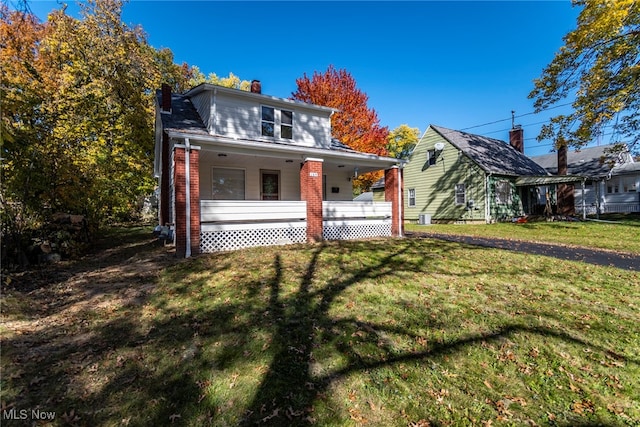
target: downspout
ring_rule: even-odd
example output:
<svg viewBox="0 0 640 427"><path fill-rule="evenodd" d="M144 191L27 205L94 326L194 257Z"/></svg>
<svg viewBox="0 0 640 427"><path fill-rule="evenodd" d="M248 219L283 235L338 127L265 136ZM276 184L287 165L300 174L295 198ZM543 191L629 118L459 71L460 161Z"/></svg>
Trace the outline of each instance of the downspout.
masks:
<svg viewBox="0 0 640 427"><path fill-rule="evenodd" d="M485 221L487 224L490 223L490 177L492 176L492 172L491 172L486 176L485 191Z"/></svg>
<svg viewBox="0 0 640 427"><path fill-rule="evenodd" d="M585 188L586 178L583 178L581 185L582 185L582 202L583 220L586 220L586 209L585 192Z"/></svg>
<svg viewBox="0 0 640 427"><path fill-rule="evenodd" d="M403 179L402 172L403 168L403 164L401 162L398 166L398 174L397 185L398 189L397 193L398 199L398 237L403 237L402 226L403 213L402 192L402 187L401 183Z"/></svg>
<svg viewBox="0 0 640 427"><path fill-rule="evenodd" d="M186 207L186 239L185 258L189 258L191 255L191 229L190 231L191 223L191 205L190 201L191 197L190 184L190 142L189 138L185 138L185 179Z"/></svg>

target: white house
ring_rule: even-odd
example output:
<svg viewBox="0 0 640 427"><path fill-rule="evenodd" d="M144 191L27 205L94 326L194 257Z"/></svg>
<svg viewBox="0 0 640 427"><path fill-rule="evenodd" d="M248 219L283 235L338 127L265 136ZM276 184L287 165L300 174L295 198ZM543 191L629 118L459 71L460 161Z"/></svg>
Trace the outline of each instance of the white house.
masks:
<svg viewBox="0 0 640 427"><path fill-rule="evenodd" d="M586 178L584 190L576 185L574 195L576 212L586 211L587 214L621 212L640 212L640 163L636 162L626 146L622 151L615 150L613 144L585 148L567 152L567 170L569 174L578 175ZM552 174L556 174L558 170L557 154L553 153L532 157L533 160Z"/></svg>
<svg viewBox="0 0 640 427"><path fill-rule="evenodd" d="M160 194L159 222L175 229L176 253L180 256L253 246L315 241L323 239L348 239L402 234L402 186L399 160L355 151L331 137L330 119L334 109L261 94L260 82L254 81L250 92L203 83L183 94L173 94L166 84L157 94L155 174L159 181ZM388 195L385 202L353 202L351 179L359 174L383 169L388 182Z"/></svg>

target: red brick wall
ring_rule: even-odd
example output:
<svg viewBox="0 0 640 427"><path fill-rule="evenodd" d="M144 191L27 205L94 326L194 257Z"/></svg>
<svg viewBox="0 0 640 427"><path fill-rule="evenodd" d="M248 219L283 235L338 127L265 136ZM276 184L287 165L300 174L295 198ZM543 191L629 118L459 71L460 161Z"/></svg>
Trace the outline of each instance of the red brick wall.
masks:
<svg viewBox="0 0 640 427"><path fill-rule="evenodd" d="M175 148L174 155L174 161L175 165L174 172L175 210L175 235L176 255L181 258L185 257L186 249L186 222L185 218L186 210L186 198L185 175L185 148Z"/></svg>
<svg viewBox="0 0 640 427"><path fill-rule="evenodd" d="M195 255L200 253L200 203L199 180L199 150L190 150L190 185L191 207L191 220L190 224L191 232L191 253Z"/></svg>
<svg viewBox="0 0 640 427"><path fill-rule="evenodd" d="M169 216L170 196L169 192L170 182L170 169L169 140L168 136L164 131L162 135L161 160L160 195L160 202L159 223L162 225L166 225L170 220Z"/></svg>
<svg viewBox="0 0 640 427"><path fill-rule="evenodd" d="M318 160L307 160L303 165L300 172L300 177L301 199L307 202L307 242L314 242L323 240L322 186L322 178L323 174L322 167L322 161Z"/></svg>
<svg viewBox="0 0 640 427"><path fill-rule="evenodd" d="M402 175L399 168L395 167L385 171L385 201L392 203L392 236L401 236L404 232L404 221L402 209L403 199L402 201L403 193ZM400 185L397 184L400 180Z"/></svg>
<svg viewBox="0 0 640 427"><path fill-rule="evenodd" d="M185 148L176 148L174 155L175 167L174 174L175 196L175 223L176 255L179 257L184 257L186 253L187 237L186 205L186 173L185 152ZM200 251L200 208L199 185L199 151L195 150L190 150L190 218L191 254L198 254Z"/></svg>

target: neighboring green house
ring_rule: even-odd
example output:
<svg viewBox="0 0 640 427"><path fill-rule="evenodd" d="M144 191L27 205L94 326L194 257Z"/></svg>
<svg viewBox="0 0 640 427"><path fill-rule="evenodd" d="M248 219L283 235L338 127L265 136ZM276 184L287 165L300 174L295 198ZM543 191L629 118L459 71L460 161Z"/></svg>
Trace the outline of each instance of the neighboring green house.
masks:
<svg viewBox="0 0 640 427"><path fill-rule="evenodd" d="M510 130L510 143L482 136L430 125L417 144L404 168L404 221L418 223L467 221L490 222L508 220L530 212L538 199L535 186L521 185L524 177L530 178L523 181L531 182L531 177L550 179L546 170L523 154L523 130L518 127Z"/></svg>

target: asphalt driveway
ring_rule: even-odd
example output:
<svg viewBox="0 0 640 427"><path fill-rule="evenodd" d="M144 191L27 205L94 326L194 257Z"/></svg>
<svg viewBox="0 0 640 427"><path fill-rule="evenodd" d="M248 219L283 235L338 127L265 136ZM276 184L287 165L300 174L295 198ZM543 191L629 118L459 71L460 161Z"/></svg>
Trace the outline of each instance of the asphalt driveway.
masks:
<svg viewBox="0 0 640 427"><path fill-rule="evenodd" d="M501 249L553 257L566 260L577 261L604 266L610 266L626 270L640 271L640 256L632 254L571 246L492 238L452 235L436 233L420 233L416 232L412 233L406 232L407 237L445 240L455 242L484 247Z"/></svg>

